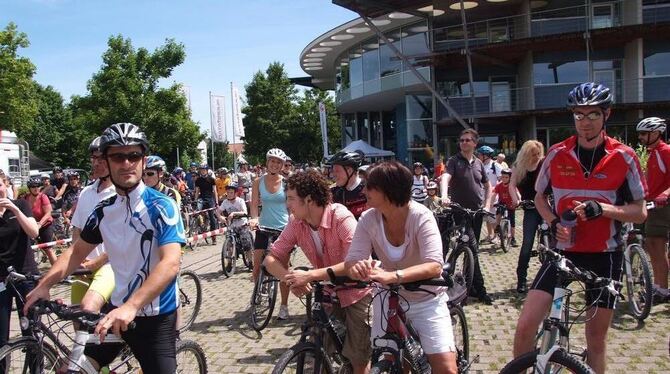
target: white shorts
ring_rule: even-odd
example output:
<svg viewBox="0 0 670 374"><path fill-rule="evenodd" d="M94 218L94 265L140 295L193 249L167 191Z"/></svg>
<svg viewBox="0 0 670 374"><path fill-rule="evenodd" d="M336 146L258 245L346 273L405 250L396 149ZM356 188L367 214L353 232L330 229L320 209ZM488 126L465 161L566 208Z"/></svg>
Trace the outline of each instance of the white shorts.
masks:
<svg viewBox="0 0 670 374"><path fill-rule="evenodd" d="M448 297L445 291L436 297L420 302L411 302L408 309L408 303L401 298L400 303L402 310L406 310L405 314L407 320L418 334L421 345L426 354L431 354L449 352L456 352L451 319L447 304ZM371 332L371 339L373 346L381 347L388 346L397 349L395 342L388 340L373 340L383 335L386 328L388 309L388 295L385 290L376 290L373 304L373 322ZM377 296L380 291L384 294ZM382 309L382 301L384 301L384 305ZM383 309L384 315L380 315Z"/></svg>

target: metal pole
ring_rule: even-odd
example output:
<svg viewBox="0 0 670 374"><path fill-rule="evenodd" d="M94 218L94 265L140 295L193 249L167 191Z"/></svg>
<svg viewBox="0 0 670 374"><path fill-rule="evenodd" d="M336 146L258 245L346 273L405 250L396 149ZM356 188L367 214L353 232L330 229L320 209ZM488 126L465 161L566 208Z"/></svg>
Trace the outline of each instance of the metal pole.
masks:
<svg viewBox="0 0 670 374"><path fill-rule="evenodd" d="M180 155L179 148L177 145L176 149L177 153L177 167L180 167Z"/></svg>
<svg viewBox="0 0 670 374"><path fill-rule="evenodd" d="M396 48L376 25L375 26L368 17L361 13L359 13L360 17L363 19L367 26L371 28L377 35L394 53L397 57L401 59L414 75L432 94L447 110L452 117L466 129L470 127L461 117L449 104L435 89L432 84L425 79L410 62L409 59Z"/></svg>
<svg viewBox="0 0 670 374"><path fill-rule="evenodd" d="M232 151L234 160L233 161L233 170L237 172L237 165L236 140L236 121L235 123L236 114L234 102L233 87L233 83L232 80L230 84L231 86L231 113L233 133L233 144Z"/></svg>
<svg viewBox="0 0 670 374"><path fill-rule="evenodd" d="M471 60L471 56L469 48L469 41L465 11L463 0L460 0L460 11L462 22L462 27L464 34L464 48L468 69L469 81L470 93L473 110L473 116L477 113L476 104L475 93L474 95L473 73ZM478 126L477 121L473 119L475 125L475 129L478 130Z"/></svg>

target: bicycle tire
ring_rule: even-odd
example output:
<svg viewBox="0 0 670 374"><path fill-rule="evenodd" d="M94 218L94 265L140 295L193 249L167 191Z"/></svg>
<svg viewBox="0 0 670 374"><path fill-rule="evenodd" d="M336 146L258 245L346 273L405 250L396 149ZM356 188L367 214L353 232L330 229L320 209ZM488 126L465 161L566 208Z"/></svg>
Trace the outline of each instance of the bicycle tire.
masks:
<svg viewBox="0 0 670 374"><path fill-rule="evenodd" d="M234 275L236 268L236 260L237 260L235 239L230 237L226 236L221 249L221 260L222 270L223 274L227 277Z"/></svg>
<svg viewBox="0 0 670 374"><path fill-rule="evenodd" d="M500 222L498 235L499 235L501 249L502 249L504 253L508 252L511 245L510 226L509 220L504 219Z"/></svg>
<svg viewBox="0 0 670 374"><path fill-rule="evenodd" d="M249 270L253 270L253 250L249 249L242 252L242 256L243 262L248 269Z"/></svg>
<svg viewBox="0 0 670 374"><path fill-rule="evenodd" d="M198 232L199 234L203 234L209 232L209 221L207 217L204 213L201 213L202 217L202 220L199 219L198 226ZM206 246L212 244L212 237L205 237L201 240L203 240Z"/></svg>
<svg viewBox="0 0 670 374"><path fill-rule="evenodd" d="M41 370L37 367L37 372L44 373L55 373L59 369L60 363L58 359L58 354L52 346L45 342L40 343L32 337L22 337L15 340L8 341L6 345L0 348L0 361L4 361L6 365L5 370L6 373L21 373L34 372L24 366L27 364L30 365L25 357L26 352L41 352L44 358L44 362ZM21 369L14 369L13 362L16 362ZM11 357L21 357L21 359L14 361Z"/></svg>
<svg viewBox="0 0 670 374"><path fill-rule="evenodd" d="M205 374L208 372L206 355L200 345L194 341L190 340L177 340L176 352L177 368L176 373L201 374ZM180 353L192 354L198 366L185 368L186 364L180 363Z"/></svg>
<svg viewBox="0 0 670 374"><path fill-rule="evenodd" d="M459 304L449 309L451 318L455 343L457 351L457 355L456 359L459 373L464 371L460 371L469 365L469 331L466 316L464 310Z"/></svg>
<svg viewBox="0 0 670 374"><path fill-rule="evenodd" d="M552 354L548 362L565 367L570 373L583 374L594 374L594 371L583 362L563 349L562 347ZM525 372L529 369L533 369L536 362L539 350L535 350L535 351L527 353L509 362L500 372L500 374L513 374Z"/></svg>
<svg viewBox="0 0 670 374"><path fill-rule="evenodd" d="M451 253L448 260L451 266L452 271L452 275L460 274L465 280L468 292L472 289L473 285L474 271L474 257L472 249L467 244L459 244Z"/></svg>
<svg viewBox="0 0 670 374"><path fill-rule="evenodd" d="M186 270L181 272L179 279L180 305L181 303L180 322L179 331L183 332L189 329L196 319L202 304L202 288L200 280L196 273Z"/></svg>
<svg viewBox="0 0 670 374"><path fill-rule="evenodd" d="M395 363L389 360L385 359L381 359L373 364L370 369L369 374L386 374L384 373L391 374L402 373L402 371L395 367Z"/></svg>
<svg viewBox="0 0 670 374"><path fill-rule="evenodd" d="M277 280L270 276L269 277L263 268L261 270L254 288L250 305L251 313L250 317L251 327L258 332L262 331L269 323L272 317L277 295ZM264 299L267 300L267 307L264 308L265 304Z"/></svg>
<svg viewBox="0 0 670 374"><path fill-rule="evenodd" d="M652 306L653 288L652 281L651 266L647 255L639 244L632 244L626 249L630 251L629 264L625 264L624 274L626 278L625 283L630 311L633 317L640 321L646 319L650 313ZM638 290L634 286L638 284L642 287ZM632 274L628 274L628 269L631 269Z"/></svg>
<svg viewBox="0 0 670 374"><path fill-rule="evenodd" d="M302 342L293 346L284 352L277 361L272 371L272 374L302 373L334 374L334 370L330 361L326 356L324 351L311 342ZM323 367L316 367L317 365ZM311 360L308 358L311 356Z"/></svg>

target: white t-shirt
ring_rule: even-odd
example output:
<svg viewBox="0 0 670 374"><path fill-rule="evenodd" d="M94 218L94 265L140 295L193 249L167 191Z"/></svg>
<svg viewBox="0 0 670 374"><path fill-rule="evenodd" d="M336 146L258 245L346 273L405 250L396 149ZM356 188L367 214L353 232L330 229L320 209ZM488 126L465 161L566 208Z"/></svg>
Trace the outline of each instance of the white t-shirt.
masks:
<svg viewBox="0 0 670 374"><path fill-rule="evenodd" d="M490 159L483 163L490 185L493 187L497 184L501 177L502 167L496 162Z"/></svg>
<svg viewBox="0 0 670 374"><path fill-rule="evenodd" d="M97 191L101 181L97 180L94 183L84 188L80 194L77 204L77 206L71 220L71 224L82 231L88 218L98 204L102 201L116 194L115 188L113 184L99 192ZM92 260L105 253L104 244L100 244L87 256L87 260Z"/></svg>
<svg viewBox="0 0 670 374"><path fill-rule="evenodd" d="M228 214L236 212L242 212L247 215L247 210L245 201L241 197L237 197L232 201L225 198L219 206L219 212L225 212ZM247 218L243 218L241 219L236 219L231 222L231 227L241 227L247 223Z"/></svg>
<svg viewBox="0 0 670 374"><path fill-rule="evenodd" d="M319 234L318 230L316 230L310 229L310 232L315 245L316 250L320 258L324 257L323 256L323 244L319 236Z"/></svg>

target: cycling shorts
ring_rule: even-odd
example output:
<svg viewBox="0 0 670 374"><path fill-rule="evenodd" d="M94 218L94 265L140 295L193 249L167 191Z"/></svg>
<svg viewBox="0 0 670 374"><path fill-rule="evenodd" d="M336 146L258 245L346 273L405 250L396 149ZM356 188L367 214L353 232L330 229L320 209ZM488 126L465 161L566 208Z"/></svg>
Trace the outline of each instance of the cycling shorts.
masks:
<svg viewBox="0 0 670 374"><path fill-rule="evenodd" d="M256 230L256 236L254 242L254 249L263 250L269 250L268 245L271 237L273 241L276 240L278 236L273 234L269 234L264 231L260 230Z"/></svg>
<svg viewBox="0 0 670 374"><path fill-rule="evenodd" d="M115 286L114 278L114 274L110 264L107 263L88 276L76 276L76 280L85 282L89 284L89 287L79 282L72 283L71 290L71 304L80 304L88 290L94 291L95 292L104 298L105 302L109 302L110 298Z"/></svg>
<svg viewBox="0 0 670 374"><path fill-rule="evenodd" d="M648 210L648 215L647 220L645 224L645 235L648 237L654 237L667 238L670 231L670 205L666 206L658 207Z"/></svg>
<svg viewBox="0 0 670 374"><path fill-rule="evenodd" d="M621 279L623 255L622 251L614 252L592 253L577 253L563 252L562 254L576 266L581 269L592 271L600 277L604 277L613 279L617 281ZM530 288L540 290L553 295L557 280L557 269L553 262L545 262L539 270ZM591 305L595 303L596 307L608 309L615 309L617 298L609 293L607 290L599 289L591 289L585 292L586 305Z"/></svg>
<svg viewBox="0 0 670 374"><path fill-rule="evenodd" d="M122 338L127 343L141 367L144 373L175 373L176 367L176 320L177 314L176 310L168 313L152 316L135 318L135 328L122 332ZM114 344L87 345L84 353L102 366L108 366L118 355L123 347L122 343Z"/></svg>
<svg viewBox="0 0 670 374"><path fill-rule="evenodd" d="M401 309L406 311L406 318L417 333L423 349L426 354L431 354L449 352L456 352L454 337L450 314L447 304L448 298L447 293L443 292L434 297L424 301L414 302L409 303L401 298L400 303ZM388 316L388 297L387 290L376 290L373 300L373 320L371 332L371 340L373 347L381 347L388 346L397 350L395 342L383 339L374 339L385 335Z"/></svg>

